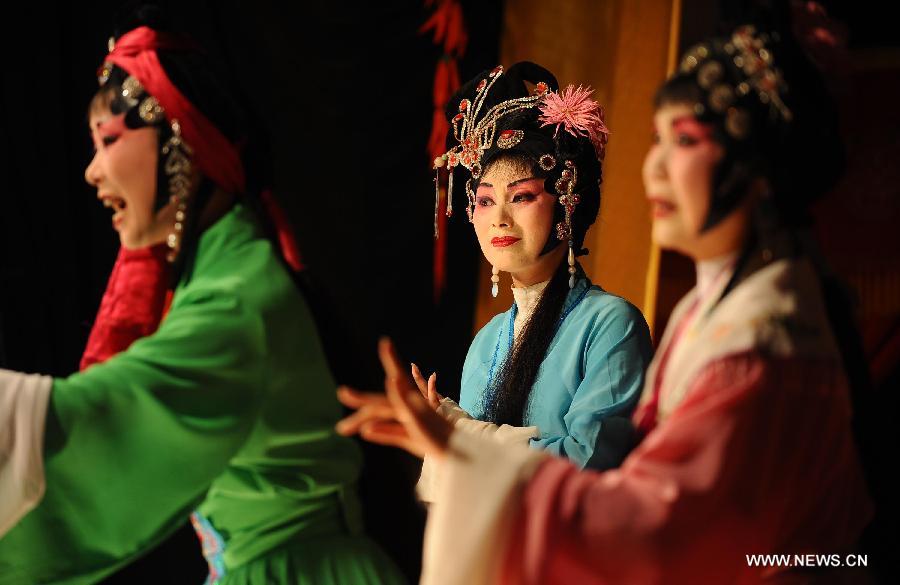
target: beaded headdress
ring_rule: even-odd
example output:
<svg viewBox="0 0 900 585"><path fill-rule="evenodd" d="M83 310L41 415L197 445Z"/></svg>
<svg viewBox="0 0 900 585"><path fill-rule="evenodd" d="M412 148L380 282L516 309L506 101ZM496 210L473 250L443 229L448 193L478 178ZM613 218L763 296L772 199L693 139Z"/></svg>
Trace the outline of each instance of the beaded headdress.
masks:
<svg viewBox="0 0 900 585"><path fill-rule="evenodd" d="M166 195L176 205L175 224L166 241L169 251L168 259L174 262L180 248L195 167L228 192L242 192L245 187L244 169L238 149L216 126L185 97L169 78L160 62L158 51L175 50L198 50L193 43L181 37L160 32L145 26L140 26L109 42L109 52L98 72L98 82L103 87L113 75L124 76L115 99L119 107L124 111L126 124L131 126L167 124L169 137L160 148L162 168L167 180Z"/></svg>
<svg viewBox="0 0 900 585"><path fill-rule="evenodd" d="M741 98L748 97L768 107L770 116L789 123L792 119L792 114L782 99L782 95L787 89L780 70L774 66L770 44L772 40L768 34L758 33L753 25L745 25L736 29L726 42L716 41L697 45L689 50L683 58L680 67L681 74L694 74L698 86L704 93L703 102L695 103L695 112L699 117L708 113L725 117L725 129L732 138L739 140L746 138L751 127L751 116L747 105L741 105Z"/></svg>
<svg viewBox="0 0 900 585"><path fill-rule="evenodd" d="M725 146L725 152L714 173L710 206L702 230L711 229L732 212L743 199L755 178L770 172L773 154L779 148L779 142L794 123L794 114L787 105L789 92L781 70L776 65L773 46L778 45L779 59L783 51L778 34L761 32L753 25L744 25L735 29L729 37L711 40L694 46L685 53L678 71L667 80L656 97L658 103L671 99L687 101L698 120L711 125L717 140Z"/></svg>
<svg viewBox="0 0 900 585"><path fill-rule="evenodd" d="M561 206L556 228L556 237L547 242L545 251L554 248L559 241L569 241L570 264L574 266L575 245L580 246L587 228L593 221L599 208L600 162L604 156L608 133L601 106L593 100L591 88L569 86L560 92L555 77L542 67L530 62L520 62L506 70L501 65L478 76L465 85L448 103L447 110L451 129L448 135L448 150L434 160L436 197L435 220L438 214L440 169L444 168L448 171L447 214L451 216L454 176L460 172L464 175L468 219L473 222L475 190L485 168L495 157L506 151L526 155L546 176L545 189L552 194L558 195ZM591 205L580 222L574 221L575 209L589 191Z"/></svg>

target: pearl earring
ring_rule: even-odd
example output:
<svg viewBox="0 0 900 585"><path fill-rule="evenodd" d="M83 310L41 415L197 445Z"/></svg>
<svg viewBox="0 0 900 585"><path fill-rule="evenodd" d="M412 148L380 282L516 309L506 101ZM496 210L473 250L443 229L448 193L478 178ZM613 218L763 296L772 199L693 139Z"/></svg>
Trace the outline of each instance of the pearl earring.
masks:
<svg viewBox="0 0 900 585"><path fill-rule="evenodd" d="M570 275L569 280L569 287L570 289L574 288L576 271L575 264L575 257L573 247L573 243L571 239L569 240L568 263L568 271Z"/></svg>

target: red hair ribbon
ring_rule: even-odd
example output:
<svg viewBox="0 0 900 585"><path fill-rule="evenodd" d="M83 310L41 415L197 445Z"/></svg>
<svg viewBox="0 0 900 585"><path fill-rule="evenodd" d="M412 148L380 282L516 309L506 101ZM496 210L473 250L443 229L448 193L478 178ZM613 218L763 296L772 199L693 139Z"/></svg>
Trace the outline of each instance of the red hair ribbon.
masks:
<svg viewBox="0 0 900 585"><path fill-rule="evenodd" d="M177 37L156 31L144 25L128 32L118 39L105 61L117 65L137 79L148 93L157 99L170 123L177 120L180 126L183 139L193 150L193 160L202 173L229 193L242 193L245 188L245 174L238 150L175 86L167 76L158 59L157 49L174 50L194 47Z"/></svg>
<svg viewBox="0 0 900 585"><path fill-rule="evenodd" d="M180 126L183 139L193 150L192 159L201 172L229 193L243 193L246 187L244 170L238 147L227 139L175 86L168 77L158 59L157 50L198 50L196 45L182 38L159 32L145 26L134 29L119 37L105 61L119 66L137 79L148 93L157 99L170 123L176 119ZM265 207L277 231L279 243L286 261L294 270L299 271L303 267L292 230L286 216L269 191L260 194Z"/></svg>

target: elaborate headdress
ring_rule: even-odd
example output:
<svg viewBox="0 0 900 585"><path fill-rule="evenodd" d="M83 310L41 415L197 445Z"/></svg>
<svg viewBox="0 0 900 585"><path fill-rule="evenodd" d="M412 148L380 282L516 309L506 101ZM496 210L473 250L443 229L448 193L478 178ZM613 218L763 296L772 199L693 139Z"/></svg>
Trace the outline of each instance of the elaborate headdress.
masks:
<svg viewBox="0 0 900 585"><path fill-rule="evenodd" d="M724 126L728 134L736 140L743 140L749 136L754 109L765 111L773 122L790 122L794 116L781 97L787 90L781 71L774 64L770 45L772 40L766 33L758 33L752 25L738 27L727 41L718 40L694 46L686 53L681 62L680 73L694 75L697 85L703 92L702 100L695 103L695 113L700 117L708 115L724 117Z"/></svg>
<svg viewBox="0 0 900 585"><path fill-rule="evenodd" d="M596 217L599 208L601 167L608 135L602 108L591 97L592 89L570 86L560 92L556 78L547 70L531 62L520 62L505 70L501 65L472 79L448 102L447 114L451 127L448 137L449 150L434 161L436 190L436 215L439 196L437 190L439 169L446 167L449 174L447 193L447 214L452 214L453 178L464 179L467 198L467 213L471 222L475 203L475 190L484 170L495 157L512 151L531 161L538 176L545 177L545 190L558 196L561 206L556 213L556 237L551 236L544 249L548 251L564 240L569 244L570 285L574 283L575 255L587 252L581 249L585 233Z"/></svg>
<svg viewBox="0 0 900 585"><path fill-rule="evenodd" d="M146 26L140 26L115 39L110 38L109 51L98 73L98 81L102 87L113 77L119 77L119 95L114 97L114 108L125 114L126 124L131 127L168 124L168 138L161 146L161 162L168 183L165 187L168 197L177 203L176 221L167 239L170 261L178 254L186 218L187 199L193 187L191 183L194 166L208 178L228 192L241 193L245 187L245 175L238 148L198 109L189 101L170 79L160 61L158 51L197 51L198 47L186 39L154 30Z"/></svg>
<svg viewBox="0 0 900 585"><path fill-rule="evenodd" d="M703 230L715 226L738 206L755 178L765 176L771 179L774 195L782 198L778 203L788 209L804 208L804 196L810 198L825 188L808 184L799 186L794 177L818 177L825 186L832 170L825 168L812 172L808 160L819 157L839 168L840 150L834 139L833 116L822 114L830 101L820 80L816 81L808 63L800 51L777 33L766 33L751 24L737 27L729 38L711 40L693 47L683 56L679 70L661 88L656 101L692 101L694 113L699 120L712 125L716 139L725 146L725 156L716 169L710 206ZM807 93L800 116L793 106L799 101L798 88ZM784 66L792 66L791 77L797 87L789 88L784 73ZM797 75L803 75L802 83L795 83Z"/></svg>

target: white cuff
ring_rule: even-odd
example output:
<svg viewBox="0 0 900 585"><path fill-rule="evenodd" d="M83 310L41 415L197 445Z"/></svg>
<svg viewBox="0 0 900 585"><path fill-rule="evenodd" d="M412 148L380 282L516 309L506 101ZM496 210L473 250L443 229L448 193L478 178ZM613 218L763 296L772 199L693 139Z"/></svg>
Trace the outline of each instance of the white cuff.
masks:
<svg viewBox="0 0 900 585"><path fill-rule="evenodd" d="M458 420L463 419L472 419L471 415L463 409L453 400L449 398L443 398L440 402L436 412L452 423L454 423Z"/></svg>
<svg viewBox="0 0 900 585"><path fill-rule="evenodd" d="M537 426L523 427L518 427L507 425L499 425L470 418L464 410L456 406L456 410L465 414L466 418L460 417L453 419L442 413L449 420L455 423L455 428L470 434L488 438L504 445L513 445L528 446L530 439L541 437ZM423 502L431 504L437 501L437 492L441 479L441 464L427 455L424 459L419 480L416 486L416 491L419 499ZM451 399L444 399L441 404L442 408L445 400L455 405Z"/></svg>
<svg viewBox="0 0 900 585"><path fill-rule="evenodd" d="M499 426L495 424L483 421L472 419L461 419L456 421L455 427L473 435L489 437L501 444L508 445L521 445L528 446L530 439L535 438L540 438L538 426L518 427L504 424Z"/></svg>
<svg viewBox="0 0 900 585"><path fill-rule="evenodd" d="M0 537L11 528L41 500L45 490L43 447L45 422L52 382L52 377L23 374L0 369Z"/></svg>
<svg viewBox="0 0 900 585"><path fill-rule="evenodd" d="M515 517L524 485L548 454L522 445L504 444L488 436L479 436L458 428L451 436L448 452L442 464L442 477L437 488L437 500L431 509L426 527L421 585L479 585L495 582ZM447 551L452 551L452 561L447 562Z"/></svg>

